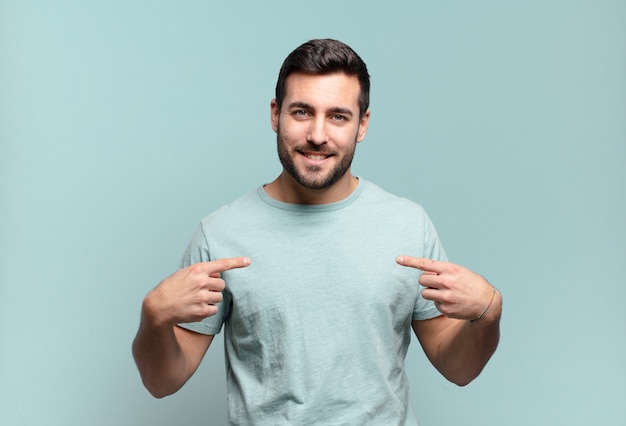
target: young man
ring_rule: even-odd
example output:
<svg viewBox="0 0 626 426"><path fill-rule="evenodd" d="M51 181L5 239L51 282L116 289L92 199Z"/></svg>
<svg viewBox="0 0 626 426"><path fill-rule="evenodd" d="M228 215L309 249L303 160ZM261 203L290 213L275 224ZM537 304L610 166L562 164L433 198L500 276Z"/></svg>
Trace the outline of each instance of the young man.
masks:
<svg viewBox="0 0 626 426"><path fill-rule="evenodd" d="M348 46L335 40L312 40L293 51L282 65L271 110L271 124L277 135L278 154L284 170L276 179L209 215L201 222L184 255L180 269L153 289L144 300L140 327L132 349L145 386L157 398L176 392L196 370L214 337L224 325L227 369L229 417L232 424L280 425L287 424L416 425L410 406L404 364L412 328L431 363L449 380L462 386L476 378L498 345L501 294L481 276L448 261L430 219L419 205L388 193L373 184L351 174L350 167L356 146L365 137L369 121L369 75L361 58Z"/></svg>

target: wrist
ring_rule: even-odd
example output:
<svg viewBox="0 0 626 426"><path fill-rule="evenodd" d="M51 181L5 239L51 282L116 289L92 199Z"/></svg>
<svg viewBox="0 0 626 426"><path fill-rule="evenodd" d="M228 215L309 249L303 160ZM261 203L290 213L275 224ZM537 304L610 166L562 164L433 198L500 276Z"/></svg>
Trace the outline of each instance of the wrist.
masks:
<svg viewBox="0 0 626 426"><path fill-rule="evenodd" d="M142 323L143 323L150 328L156 331L160 329L166 329L172 326L167 320L164 315L164 309L158 305L158 295L156 295L154 289L145 296L143 301L141 313L142 317Z"/></svg>
<svg viewBox="0 0 626 426"><path fill-rule="evenodd" d="M502 299L501 295L499 291L496 287L492 285L492 290L490 298L488 302L478 315L474 318L468 321L473 324L477 322L490 322L499 320L501 315L502 305Z"/></svg>

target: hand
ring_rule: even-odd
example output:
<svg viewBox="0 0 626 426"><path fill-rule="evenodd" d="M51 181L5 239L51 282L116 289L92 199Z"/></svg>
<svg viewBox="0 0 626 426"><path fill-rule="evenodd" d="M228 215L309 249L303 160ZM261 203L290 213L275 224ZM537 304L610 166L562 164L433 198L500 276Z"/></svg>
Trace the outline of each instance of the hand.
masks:
<svg viewBox="0 0 626 426"><path fill-rule="evenodd" d="M220 273L231 269L247 267L250 263L250 259L243 257L226 258L192 265L179 270L159 283L144 299L143 313L151 319L152 323L158 326L200 321L207 317L215 315L218 311L216 304L222 301L222 292L225 287L225 281L220 277Z"/></svg>
<svg viewBox="0 0 626 426"><path fill-rule="evenodd" d="M450 318L470 320L476 319L490 302L494 292L494 288L484 277L456 264L436 261L424 258L418 258L407 256L399 256L396 261L401 265L418 269L424 271L419 280L419 284L425 287L422 292L424 299L434 301L437 308L441 313Z"/></svg>

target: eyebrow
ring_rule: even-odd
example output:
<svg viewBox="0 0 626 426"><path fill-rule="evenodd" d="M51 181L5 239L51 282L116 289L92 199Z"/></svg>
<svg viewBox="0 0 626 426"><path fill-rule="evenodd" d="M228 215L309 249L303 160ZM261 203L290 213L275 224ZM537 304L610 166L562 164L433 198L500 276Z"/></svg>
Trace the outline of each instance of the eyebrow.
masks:
<svg viewBox="0 0 626 426"><path fill-rule="evenodd" d="M341 107L331 107L325 112L334 113L344 114L346 115L353 116L354 114L352 110L347 108ZM289 104L288 107L289 109L296 108L300 108L308 110L315 110L310 104L304 102L296 101Z"/></svg>

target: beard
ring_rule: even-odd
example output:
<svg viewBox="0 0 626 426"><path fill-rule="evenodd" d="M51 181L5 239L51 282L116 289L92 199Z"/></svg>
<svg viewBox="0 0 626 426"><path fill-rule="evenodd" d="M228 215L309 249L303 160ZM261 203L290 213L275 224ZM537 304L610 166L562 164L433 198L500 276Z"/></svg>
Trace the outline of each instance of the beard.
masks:
<svg viewBox="0 0 626 426"><path fill-rule="evenodd" d="M354 143L344 151L332 152L323 145L319 145L309 142L295 149L296 156L298 151L302 150L327 155L332 154L335 158L340 156L339 161L332 169L324 173L323 167L315 166L308 166L301 170L295 165L294 158L290 153L283 136L280 131L280 126L278 126L277 133L277 147L279 159L285 171L300 185L305 188L315 190L323 190L329 188L345 175L350 168L354 155L356 147L356 135Z"/></svg>

